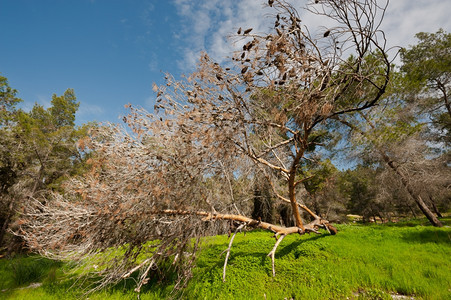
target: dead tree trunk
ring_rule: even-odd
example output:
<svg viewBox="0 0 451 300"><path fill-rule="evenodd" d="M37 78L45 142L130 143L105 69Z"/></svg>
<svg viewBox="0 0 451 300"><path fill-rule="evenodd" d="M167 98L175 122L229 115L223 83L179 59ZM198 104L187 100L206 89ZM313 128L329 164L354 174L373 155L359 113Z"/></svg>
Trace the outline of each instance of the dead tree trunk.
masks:
<svg viewBox="0 0 451 300"><path fill-rule="evenodd" d="M294 160L288 176L288 185L289 199L292 209L296 224L296 226L304 230L304 226L300 216L300 214L295 194L295 190L297 183L295 182L295 178L297 169L299 162L303 155L304 151L302 150L298 151Z"/></svg>
<svg viewBox="0 0 451 300"><path fill-rule="evenodd" d="M3 244L3 240L9 225L13 212L14 202L14 198L10 199L8 206L8 212L7 210L5 217L3 225L2 223L2 227L0 230L0 248Z"/></svg>
<svg viewBox="0 0 451 300"><path fill-rule="evenodd" d="M397 174L408 194L414 201L433 226L440 227L444 226L438 219L431 211L423 200L421 196L415 192L410 183L406 175L400 170L392 159L388 155L385 151L376 145L373 145L378 152L382 158L385 163ZM338 119L341 123L347 126L351 129L356 131L366 138L368 137L364 132L352 124L344 120ZM365 119L370 126L374 129L374 126L367 116L362 113L360 115Z"/></svg>
<svg viewBox="0 0 451 300"><path fill-rule="evenodd" d="M388 156L382 149L377 149L389 167L397 174L401 181L403 186L405 187L407 191L410 196L415 202L423 213L431 223L433 225L437 227L441 227L444 225L438 219L432 212L426 204L420 195L415 193L406 176L402 172Z"/></svg>
<svg viewBox="0 0 451 300"><path fill-rule="evenodd" d="M429 194L429 199L431 204L434 211L437 216L437 217L441 218L443 217L439 210L438 209L435 203L435 202L431 196Z"/></svg>
<svg viewBox="0 0 451 300"><path fill-rule="evenodd" d="M414 191L407 177L396 165L393 160L389 157L385 151L379 147L376 146L377 151L378 151L387 165L397 174L401 181L403 186L404 186L410 196L415 202L423 213L431 223L433 225L437 227L442 227L443 225L438 219L431 211L423 200L421 196ZM373 129L374 127L371 121L362 112L361 115L367 122Z"/></svg>
<svg viewBox="0 0 451 300"><path fill-rule="evenodd" d="M414 217L415 218L417 218L417 215L415 211L411 205L409 204L407 205L409 209Z"/></svg>

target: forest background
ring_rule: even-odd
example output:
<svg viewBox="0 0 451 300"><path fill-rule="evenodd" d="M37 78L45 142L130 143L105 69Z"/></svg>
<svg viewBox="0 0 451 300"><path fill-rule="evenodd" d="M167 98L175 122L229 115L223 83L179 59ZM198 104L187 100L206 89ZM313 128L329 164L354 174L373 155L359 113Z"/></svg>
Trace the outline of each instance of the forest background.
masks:
<svg viewBox="0 0 451 300"><path fill-rule="evenodd" d="M107 255L95 264L102 266L103 280L99 287L113 283L143 269L137 284L140 289L154 264L164 265L170 260L174 262L181 282L188 277L194 260L186 252L196 252L198 243L191 244L193 238L251 227L256 227L271 231L279 238L271 252L274 272L274 253L284 238L293 233L305 234L323 228L335 235L337 231L333 223L343 223L353 218L363 222L395 222L402 218L424 216L436 227L444 226L440 220L450 207L449 131L451 124L450 89L451 35L442 29L431 33L417 33L415 44L390 54L378 25L385 7L373 2L349 1L349 7L329 1L309 5L310 12L339 23L314 36L303 27L296 8L283 1L269 1L268 6L275 9L273 30L268 34L255 33L252 28L238 28L236 38L243 48L234 53L232 66L222 66L205 54L201 57L196 71L186 78L176 79L167 73L165 84L153 86L157 98L153 113L127 104L130 113L123 118L124 125L91 123L76 126L75 117L80 104L72 89L53 96L49 108L36 103L29 111L19 108L18 91L10 86L6 77L0 77L0 131L1 220L0 243L5 253L33 250L50 257L80 259L85 262L98 251L124 247L122 260ZM143 262L140 255L150 255ZM143 248L150 240L156 243Z"/></svg>

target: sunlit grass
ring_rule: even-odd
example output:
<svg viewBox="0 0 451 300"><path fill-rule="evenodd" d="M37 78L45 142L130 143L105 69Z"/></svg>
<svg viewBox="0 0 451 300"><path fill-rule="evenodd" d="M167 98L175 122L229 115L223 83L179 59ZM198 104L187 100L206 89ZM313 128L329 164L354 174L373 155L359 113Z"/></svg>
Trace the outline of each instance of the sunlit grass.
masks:
<svg viewBox="0 0 451 300"><path fill-rule="evenodd" d="M226 284L222 282L222 261L218 256L226 246L225 237L218 238L215 245L206 250L199 259L198 267L195 272L197 280L188 287L187 293L197 297L208 299L213 298L223 299L230 298L260 298L264 297L276 299L290 298L301 299L337 299L352 295L358 292L370 294L385 294L389 292L438 299L444 299L450 296L451 278L449 271L451 267L451 230L447 228L442 229L427 227L348 226L342 224L338 236L289 236L281 244L276 254L276 277L272 278L270 258L266 257L273 244L268 233L260 232L237 237L228 268Z"/></svg>
<svg viewBox="0 0 451 300"><path fill-rule="evenodd" d="M271 260L267 255L271 250L275 242L270 233L263 231L250 232L246 234L238 234L233 245L227 269L226 283L222 281L222 270L225 256L220 256L221 252L228 247L228 236L206 237L204 249L199 256L193 278L179 297L189 299L293 299L344 299L348 298L377 299L391 299L390 293L413 296L417 299L451 299L451 231L450 227L440 228L421 225L423 221L413 221L398 224L378 225L339 225L339 232L336 236L324 235L287 236L276 251L276 277L272 277ZM0 289L4 290L0 296L13 299L77 299L83 295L80 289L72 287L74 281L66 279L59 264L37 257L9 259L0 260ZM133 291L133 282L129 280L107 290L88 295L90 299L136 299L136 295ZM154 279L141 294L141 299L160 299L169 297L174 283L169 281L160 282ZM28 264L44 265L40 274L11 268L13 264ZM32 289L18 289L32 282L43 282L42 286ZM28 275L19 275L14 272L23 272Z"/></svg>

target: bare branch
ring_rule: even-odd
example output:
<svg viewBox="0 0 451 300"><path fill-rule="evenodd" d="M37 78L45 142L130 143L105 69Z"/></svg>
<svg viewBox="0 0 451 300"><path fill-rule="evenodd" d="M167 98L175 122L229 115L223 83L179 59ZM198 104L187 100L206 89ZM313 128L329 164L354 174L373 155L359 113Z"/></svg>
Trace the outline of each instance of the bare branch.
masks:
<svg viewBox="0 0 451 300"><path fill-rule="evenodd" d="M232 236L228 245L228 248L222 253L226 252L226 255L223 268L223 282L227 281L226 280L226 269L228 260L233 242L234 239L237 233L237 232L241 231L242 228L244 228L245 224L240 224L242 225L239 225Z"/></svg>
<svg viewBox="0 0 451 300"><path fill-rule="evenodd" d="M273 248L267 256L270 256L272 261L272 272L274 278L275 276L275 252L277 248L282 241L286 235L282 234L276 242Z"/></svg>

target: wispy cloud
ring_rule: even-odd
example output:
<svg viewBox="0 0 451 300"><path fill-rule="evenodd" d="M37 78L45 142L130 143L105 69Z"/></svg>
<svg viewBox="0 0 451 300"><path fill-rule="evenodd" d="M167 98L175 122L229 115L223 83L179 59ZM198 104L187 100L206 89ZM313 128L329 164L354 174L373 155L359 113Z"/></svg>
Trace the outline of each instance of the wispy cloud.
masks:
<svg viewBox="0 0 451 300"><path fill-rule="evenodd" d="M151 3L147 3L146 2L145 7L142 12L140 18L142 22L148 26L151 26L153 23L152 13L153 13L155 9L155 5Z"/></svg>
<svg viewBox="0 0 451 300"><path fill-rule="evenodd" d="M174 37L179 39L184 46L180 49L181 57L177 62L182 71L191 71L197 62L201 51L206 51L212 58L221 63L238 48L240 44L233 45L226 37L234 34L239 27L248 28L252 27L256 31L264 32L268 30L271 21L267 16L274 12L264 4L268 1L256 0L239 0L235 1L203 0L196 1L184 0L174 0L178 15L181 19L182 29ZM416 42L414 36L419 31L434 32L441 28L449 32L451 28L451 19L449 15L451 8L451 1L435 0L421 0L417 1L405 0L394 0L390 3L381 28L385 31L389 47L398 46L405 47ZM304 24L313 32L331 25L322 19L308 14L300 9L301 18ZM305 5L306 1L293 1L297 7Z"/></svg>
<svg viewBox="0 0 451 300"><path fill-rule="evenodd" d="M155 53L151 53L150 56L150 61L148 65L149 69L152 71L158 71L158 58L156 54Z"/></svg>
<svg viewBox="0 0 451 300"><path fill-rule="evenodd" d="M105 112L104 108L98 105L88 104L84 102L81 102L80 106L77 113L77 117L84 118L88 116L91 117L99 117L105 113Z"/></svg>
<svg viewBox="0 0 451 300"><path fill-rule="evenodd" d="M37 95L37 103L41 105L46 109L50 107L51 105L51 101L52 97L50 96L41 95Z"/></svg>
<svg viewBox="0 0 451 300"><path fill-rule="evenodd" d="M18 107L22 109L22 110L26 112L30 112L33 107L35 103L36 102L32 102L30 101L25 100L19 104Z"/></svg>
<svg viewBox="0 0 451 300"><path fill-rule="evenodd" d="M419 32L436 32L440 27L447 31L451 31L451 19L448 14L451 10L451 2L440 0L419 0L415 1L403 0L398 0L390 2L382 28L386 33L389 46L398 46L405 47L416 43L414 35Z"/></svg>
<svg viewBox="0 0 451 300"><path fill-rule="evenodd" d="M223 62L227 56L231 56L232 52L236 49L233 44L228 41L227 37L236 32L239 27L248 28L252 27L256 31L266 31L269 24L269 19L264 17L268 12L264 7L265 2L248 0L233 1L207 0L200 1L174 0L178 15L182 18L182 34L177 34L176 38L182 39L182 42L185 46L181 49L182 57L178 62L179 67L183 70L192 70L198 60L200 51L205 51L218 62Z"/></svg>
<svg viewBox="0 0 451 300"><path fill-rule="evenodd" d="M51 105L51 97L49 94L48 96L40 94L35 96L36 101L31 101L25 100L21 103L19 105L20 108L26 112L30 112L36 104L43 106L46 109L50 107Z"/></svg>

